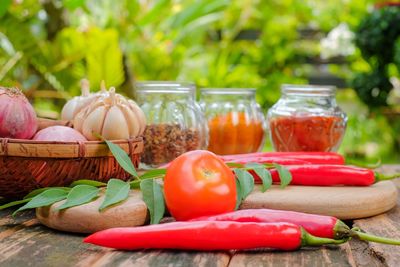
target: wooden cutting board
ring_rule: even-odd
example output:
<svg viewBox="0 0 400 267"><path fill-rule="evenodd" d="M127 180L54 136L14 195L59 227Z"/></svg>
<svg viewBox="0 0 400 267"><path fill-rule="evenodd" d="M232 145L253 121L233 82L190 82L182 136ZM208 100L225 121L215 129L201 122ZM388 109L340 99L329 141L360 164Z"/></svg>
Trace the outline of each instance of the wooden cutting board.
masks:
<svg viewBox="0 0 400 267"><path fill-rule="evenodd" d="M384 181L368 187L320 187L298 186L289 186L283 189L275 185L263 194L260 190L260 186L256 186L255 190L246 199L239 209L260 208L280 209L335 216L341 219L354 219L367 217L379 214L387 211L396 205L398 191L393 183L389 181ZM110 208L100 213L97 211L104 197L104 195L93 202L81 206L70 208L61 212L54 210L65 201L61 201L48 208L39 208L36 212L37 217L41 223L51 228L70 232L89 233L112 227L137 226L145 224L148 219L148 214L146 206L142 200L140 191L132 191L130 197L123 203Z"/></svg>

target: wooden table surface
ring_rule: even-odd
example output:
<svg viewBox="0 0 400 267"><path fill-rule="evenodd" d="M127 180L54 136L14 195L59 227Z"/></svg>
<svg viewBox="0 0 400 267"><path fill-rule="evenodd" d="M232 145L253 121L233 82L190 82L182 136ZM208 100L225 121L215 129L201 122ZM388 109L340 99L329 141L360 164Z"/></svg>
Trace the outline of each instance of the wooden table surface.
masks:
<svg viewBox="0 0 400 267"><path fill-rule="evenodd" d="M83 235L72 234L55 231L43 226L35 219L32 211L22 212L14 218L11 217L12 209L0 211L0 266L10 266L14 267L25 266L156 266L287 266L395 266L400 266L400 247L365 242L353 239L349 243L334 247L312 248L303 249L293 252L254 251L250 252L195 252L173 251L152 251L122 252L98 247L82 243ZM351 225L355 225L367 232L379 235L400 239L400 205L386 213L370 218L347 222ZM400 172L400 165L386 165L381 169L386 172ZM400 180L394 181L400 191Z"/></svg>

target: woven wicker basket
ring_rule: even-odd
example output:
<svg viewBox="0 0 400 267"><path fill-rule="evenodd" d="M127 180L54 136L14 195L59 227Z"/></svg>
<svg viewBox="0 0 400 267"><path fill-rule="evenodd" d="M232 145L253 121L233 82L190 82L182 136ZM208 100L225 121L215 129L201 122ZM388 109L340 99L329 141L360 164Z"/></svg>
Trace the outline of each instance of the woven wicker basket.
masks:
<svg viewBox="0 0 400 267"><path fill-rule="evenodd" d="M105 182L112 178L128 179L131 176L123 170L112 155L107 146L104 142L93 141L81 142L50 142L12 139L0 138L0 196L9 199L19 198L37 188L52 186L66 186L79 179L90 179ZM133 140L123 140L113 141L113 143L120 145L129 155L136 168L139 163L140 155L143 150L143 141L141 137Z"/></svg>

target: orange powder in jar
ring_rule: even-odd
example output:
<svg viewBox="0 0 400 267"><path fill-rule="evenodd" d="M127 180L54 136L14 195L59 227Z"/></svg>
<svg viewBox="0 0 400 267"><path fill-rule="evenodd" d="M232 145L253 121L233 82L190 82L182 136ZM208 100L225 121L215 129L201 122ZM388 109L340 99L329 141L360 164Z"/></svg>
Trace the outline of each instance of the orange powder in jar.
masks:
<svg viewBox="0 0 400 267"><path fill-rule="evenodd" d="M209 132L209 143L208 150L220 155L237 154L256 152L262 143L264 136L264 129L261 121L251 119L242 112L231 112L224 115L216 116L208 120Z"/></svg>
<svg viewBox="0 0 400 267"><path fill-rule="evenodd" d="M341 142L345 132L345 123L343 119L339 117L309 116L295 117L282 117L271 119L270 122L271 140L276 151L336 151L338 148Z"/></svg>

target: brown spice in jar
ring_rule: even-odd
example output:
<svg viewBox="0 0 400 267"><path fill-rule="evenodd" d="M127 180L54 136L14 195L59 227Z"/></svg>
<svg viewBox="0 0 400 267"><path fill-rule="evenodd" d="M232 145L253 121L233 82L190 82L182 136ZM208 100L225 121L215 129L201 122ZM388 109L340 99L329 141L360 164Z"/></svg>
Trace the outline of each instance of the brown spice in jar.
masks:
<svg viewBox="0 0 400 267"><path fill-rule="evenodd" d="M155 166L169 162L185 152L191 150L200 149L200 134L197 129L189 128L182 128L182 126L178 124L154 124L150 125L147 125L143 135L144 139L144 151L140 161L148 165Z"/></svg>

